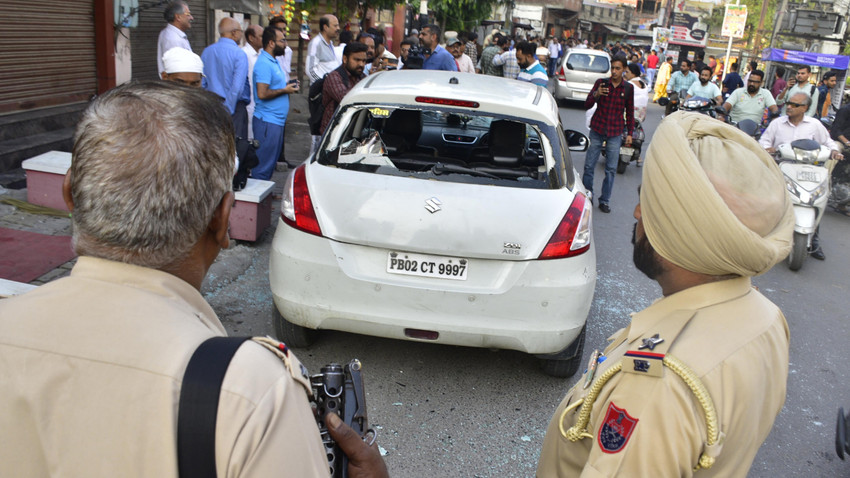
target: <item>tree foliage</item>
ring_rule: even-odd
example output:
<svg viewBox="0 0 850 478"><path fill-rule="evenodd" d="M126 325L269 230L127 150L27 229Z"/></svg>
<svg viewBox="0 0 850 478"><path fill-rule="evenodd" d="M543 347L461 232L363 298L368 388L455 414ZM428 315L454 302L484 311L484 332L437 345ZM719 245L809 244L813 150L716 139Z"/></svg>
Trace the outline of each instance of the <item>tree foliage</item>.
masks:
<svg viewBox="0 0 850 478"><path fill-rule="evenodd" d="M764 2L761 0L741 0L741 5L747 5L748 16L747 17L744 39L750 48L760 51L768 46L773 31L777 10L780 4L780 0L767 0L767 9L762 30L760 45L754 45L757 30L761 13L761 9ZM722 26L725 12L725 4L720 4L713 8L712 14L707 22L713 31L718 35ZM736 2L727 2L731 5Z"/></svg>
<svg viewBox="0 0 850 478"><path fill-rule="evenodd" d="M511 0L431 0L428 3L429 10L433 10L436 20L443 25L444 29L448 30L463 31L469 31L480 25L481 21L489 18L494 6L510 3Z"/></svg>

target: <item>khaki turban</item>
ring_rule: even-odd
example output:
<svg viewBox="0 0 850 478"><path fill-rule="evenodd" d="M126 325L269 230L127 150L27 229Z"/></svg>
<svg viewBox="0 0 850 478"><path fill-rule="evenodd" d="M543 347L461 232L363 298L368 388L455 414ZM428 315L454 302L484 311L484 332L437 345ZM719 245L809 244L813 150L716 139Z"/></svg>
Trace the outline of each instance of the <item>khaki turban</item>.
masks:
<svg viewBox="0 0 850 478"><path fill-rule="evenodd" d="M763 273L787 256L790 250L794 224L794 214L783 176L775 162L756 141L737 129L707 116L695 113L678 112L664 119L655 132L647 153L640 196L642 222L650 243L660 256L685 269L702 274L753 276Z"/></svg>

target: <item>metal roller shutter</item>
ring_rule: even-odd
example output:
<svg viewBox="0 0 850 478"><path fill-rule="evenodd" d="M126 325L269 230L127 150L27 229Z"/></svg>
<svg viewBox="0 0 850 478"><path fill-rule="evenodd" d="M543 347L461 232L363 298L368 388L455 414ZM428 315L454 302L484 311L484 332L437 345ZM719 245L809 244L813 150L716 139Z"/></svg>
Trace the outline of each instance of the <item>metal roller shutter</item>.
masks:
<svg viewBox="0 0 850 478"><path fill-rule="evenodd" d="M156 58L158 37L160 32L167 24L163 17L164 5L159 5L155 7L146 9L140 13L138 27L130 30L130 34L132 58L132 79L158 79ZM207 24L208 12L206 0L187 0L188 4L193 17L192 28L186 33L195 53L200 54L207 45ZM139 1L140 8L146 5L155 5L163 2Z"/></svg>
<svg viewBox="0 0 850 478"><path fill-rule="evenodd" d="M0 114L42 107L69 104L88 100L96 93L97 85L95 45L94 6L92 0L42 0L36 3L29 0L0 0L0 13L3 20L0 24L0 108Z"/></svg>

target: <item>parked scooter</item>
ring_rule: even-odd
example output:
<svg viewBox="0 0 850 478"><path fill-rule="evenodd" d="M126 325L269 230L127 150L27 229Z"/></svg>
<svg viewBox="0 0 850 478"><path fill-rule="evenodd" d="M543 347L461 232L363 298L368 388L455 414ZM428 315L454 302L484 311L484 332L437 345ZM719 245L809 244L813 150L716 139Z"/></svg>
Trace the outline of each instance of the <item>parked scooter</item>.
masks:
<svg viewBox="0 0 850 478"><path fill-rule="evenodd" d="M825 165L832 153L829 149L812 140L802 139L780 145L777 149L776 158L780 168L784 175L787 189L790 193L795 216L792 250L787 259L789 268L795 271L800 269L811 245L812 238L824 214L827 205L829 193L829 172Z"/></svg>
<svg viewBox="0 0 850 478"><path fill-rule="evenodd" d="M617 173L622 174L625 172L627 167L630 162L639 160L641 155L642 145L645 139L645 133L639 120L635 117L635 126L632 138L632 142L631 146L625 146L625 142L626 132L623 133L619 159L617 167Z"/></svg>

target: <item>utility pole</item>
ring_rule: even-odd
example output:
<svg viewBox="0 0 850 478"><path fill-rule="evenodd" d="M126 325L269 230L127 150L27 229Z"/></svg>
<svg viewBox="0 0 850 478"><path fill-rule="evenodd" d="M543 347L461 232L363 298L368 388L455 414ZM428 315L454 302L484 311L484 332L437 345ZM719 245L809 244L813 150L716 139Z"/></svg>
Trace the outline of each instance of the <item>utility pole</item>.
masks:
<svg viewBox="0 0 850 478"><path fill-rule="evenodd" d="M783 2L778 15L775 21L773 31L769 45L770 50L774 48L775 43L778 31L784 19L788 4L788 0L783 0Z"/></svg>
<svg viewBox="0 0 850 478"><path fill-rule="evenodd" d="M755 37L754 46L754 51L757 57L760 55L760 44L763 30L764 26L764 22L769 2L769 0L764 0L762 4L759 22Z"/></svg>

